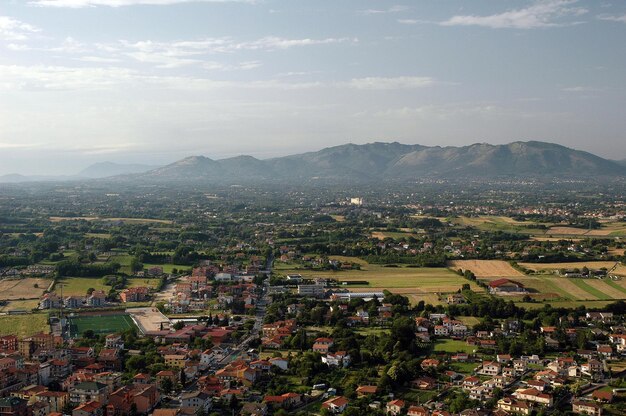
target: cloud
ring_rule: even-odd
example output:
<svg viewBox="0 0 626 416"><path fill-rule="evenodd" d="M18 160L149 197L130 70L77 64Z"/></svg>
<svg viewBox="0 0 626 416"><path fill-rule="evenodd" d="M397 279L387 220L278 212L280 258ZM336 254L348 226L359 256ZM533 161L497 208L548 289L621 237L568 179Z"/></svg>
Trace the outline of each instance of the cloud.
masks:
<svg viewBox="0 0 626 416"><path fill-rule="evenodd" d="M574 16L580 16L588 13L588 9L571 6L579 0L546 0L544 1L537 1L527 8L511 10L498 14L484 16L466 15L458 15L439 23L443 26L478 26L499 29L505 28L522 29L528 29L554 27L576 24L581 22L563 22L562 18Z"/></svg>
<svg viewBox="0 0 626 416"><path fill-rule="evenodd" d="M283 50L298 47L358 42L355 38L292 39L272 36L268 36L256 40L239 42L229 38L209 38L198 40L166 42L154 42L149 40L134 42L123 40L117 45L109 45L111 49L116 50L126 56L140 62L157 64L157 67L166 68L173 68L205 62L201 56L216 54L229 54L241 51L266 51ZM233 69L252 69L260 65L239 66L234 66ZM210 61L205 64L210 66L215 63Z"/></svg>
<svg viewBox="0 0 626 416"><path fill-rule="evenodd" d="M403 12L403 11L410 10L408 6L399 5L395 5L385 9L368 9L360 11L360 13L366 15L387 14Z"/></svg>
<svg viewBox="0 0 626 416"><path fill-rule="evenodd" d="M28 4L44 7L71 8L80 8L101 6L112 7L118 7L140 5L153 5L157 6L162 5L170 5L186 3L245 3L252 4L256 3L256 0L31 0Z"/></svg>
<svg viewBox="0 0 626 416"><path fill-rule="evenodd" d="M434 79L429 77L404 76L402 77L393 77L389 78L385 77L369 77L352 79L348 84L349 87L362 90L386 90L419 88L429 86L434 84Z"/></svg>
<svg viewBox="0 0 626 416"><path fill-rule="evenodd" d="M599 89L591 87L583 86L570 86L572 87L568 87L562 88L562 91L567 92L595 92L600 91Z"/></svg>
<svg viewBox="0 0 626 416"><path fill-rule="evenodd" d="M0 16L0 40L19 41L26 40L32 34L41 31L36 27L8 16Z"/></svg>
<svg viewBox="0 0 626 416"><path fill-rule="evenodd" d="M619 16L607 15L598 15L597 18L601 20L617 22L626 23L626 15Z"/></svg>

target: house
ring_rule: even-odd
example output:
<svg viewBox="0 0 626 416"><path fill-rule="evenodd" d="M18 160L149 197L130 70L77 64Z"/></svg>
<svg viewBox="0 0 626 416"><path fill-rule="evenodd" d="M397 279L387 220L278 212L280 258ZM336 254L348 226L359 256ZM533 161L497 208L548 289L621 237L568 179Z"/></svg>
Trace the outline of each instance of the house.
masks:
<svg viewBox="0 0 626 416"><path fill-rule="evenodd" d="M292 408L298 406L302 403L302 396L296 393L290 392L291 393L286 393L279 396L265 396L263 400L264 403L269 404L275 407L287 409Z"/></svg>
<svg viewBox="0 0 626 416"><path fill-rule="evenodd" d="M327 409L331 412L336 414L341 413L345 410L349 403L348 399L343 396L337 396L323 402L322 407L323 409Z"/></svg>
<svg viewBox="0 0 626 416"><path fill-rule="evenodd" d="M532 411L532 405L527 402L513 399L515 398L507 397L500 399L497 403L497 408L505 411L509 413L528 415L530 415Z"/></svg>
<svg viewBox="0 0 626 416"><path fill-rule="evenodd" d="M376 394L378 389L377 386L373 385L365 385L357 387L356 392L358 396L358 397L362 397Z"/></svg>
<svg viewBox="0 0 626 416"><path fill-rule="evenodd" d="M493 376L500 374L502 367L501 363L490 361L484 361L482 367L478 372L479 374Z"/></svg>
<svg viewBox="0 0 626 416"><path fill-rule="evenodd" d="M74 309L79 308L83 306L83 298L78 296L69 296L64 299L64 304L65 308L72 309Z"/></svg>
<svg viewBox="0 0 626 416"><path fill-rule="evenodd" d="M61 411L67 404L70 398L69 394L66 392L43 391L36 394L35 395L36 400L48 404L50 411L62 412Z"/></svg>
<svg viewBox="0 0 626 416"><path fill-rule="evenodd" d="M92 401L83 404L75 408L72 412L72 416L104 416L104 407L102 403L96 401Z"/></svg>
<svg viewBox="0 0 626 416"><path fill-rule="evenodd" d="M447 296L447 303L456 305L457 304L461 304L465 303L465 299L463 295L459 293L455 293Z"/></svg>
<svg viewBox="0 0 626 416"><path fill-rule="evenodd" d="M424 390L432 390L437 388L437 380L433 378L427 376L423 376L412 381L411 383L412 387L417 389Z"/></svg>
<svg viewBox="0 0 626 416"><path fill-rule="evenodd" d="M611 403L613 400L613 394L612 390L596 390L592 393L592 397L595 401L603 403Z"/></svg>
<svg viewBox="0 0 626 416"><path fill-rule="evenodd" d="M427 416L429 415L429 411L423 407L419 406L410 406L407 412L407 416Z"/></svg>
<svg viewBox="0 0 626 416"><path fill-rule="evenodd" d="M206 412L210 409L212 405L211 396L205 392L201 391L196 391L192 392L186 393L181 396L181 407L186 408L191 408L195 410L193 411L200 412L202 408L202 410Z"/></svg>
<svg viewBox="0 0 626 416"><path fill-rule="evenodd" d="M124 342L121 335L117 334L110 334L106 336L105 341L105 348L110 349L124 349Z"/></svg>
<svg viewBox="0 0 626 416"><path fill-rule="evenodd" d="M522 283L512 280L503 278L501 279L497 279L492 281L488 283L490 293L494 294L511 293L525 293L526 291L524 286Z"/></svg>
<svg viewBox="0 0 626 416"><path fill-rule="evenodd" d="M406 405L405 401L400 399L396 399L396 400L389 401L386 406L386 409L387 413L396 416L402 413L402 412Z"/></svg>
<svg viewBox="0 0 626 416"><path fill-rule="evenodd" d="M512 394L518 399L521 400L525 400L548 406L549 408L553 403L553 399L551 395L544 393L542 393L538 390L534 388L527 389L521 389Z"/></svg>
<svg viewBox="0 0 626 416"><path fill-rule="evenodd" d="M120 416L130 414L133 407L138 414L144 414L149 412L157 405L160 400L160 394L155 385L127 385L116 390L109 395L107 408L106 410L107 416Z"/></svg>
<svg viewBox="0 0 626 416"><path fill-rule="evenodd" d="M434 359L426 358L428 359L424 359L421 364L421 368L424 370L426 370L430 368L435 368L435 369L439 366L440 362L438 359Z"/></svg>
<svg viewBox="0 0 626 416"><path fill-rule="evenodd" d="M280 357L274 357L269 359L269 362L274 366L275 366L284 371L287 371L289 367L289 362L287 359Z"/></svg>
<svg viewBox="0 0 626 416"><path fill-rule="evenodd" d="M121 301L125 303L130 302L141 302L147 300L149 293L149 288L145 287L132 287L123 290L120 294Z"/></svg>
<svg viewBox="0 0 626 416"><path fill-rule="evenodd" d="M572 403L572 409L573 413L586 415L593 416L602 416L602 406L599 405L593 402L590 402L577 400Z"/></svg>
<svg viewBox="0 0 626 416"><path fill-rule="evenodd" d="M7 416L28 416L27 402L26 400L15 397L5 397L0 399L0 415Z"/></svg>
<svg viewBox="0 0 626 416"><path fill-rule="evenodd" d="M333 344L333 340L334 339L321 337L316 339L313 345L312 350L315 352L319 352L323 354L324 354L328 353Z"/></svg>
<svg viewBox="0 0 626 416"><path fill-rule="evenodd" d="M104 384L96 382L86 382L77 383L69 392L71 402L80 404L92 401L97 401L103 403L107 402L108 391L108 386Z"/></svg>
<svg viewBox="0 0 626 416"><path fill-rule="evenodd" d="M340 366L345 368L349 366L351 362L351 358L349 354L345 351L339 351L335 353L328 353L322 357L322 362L330 366L340 367Z"/></svg>
<svg viewBox="0 0 626 416"><path fill-rule="evenodd" d="M86 297L86 304L91 307L100 307L105 306L106 302L106 294L104 291L98 290L94 290L91 294Z"/></svg>

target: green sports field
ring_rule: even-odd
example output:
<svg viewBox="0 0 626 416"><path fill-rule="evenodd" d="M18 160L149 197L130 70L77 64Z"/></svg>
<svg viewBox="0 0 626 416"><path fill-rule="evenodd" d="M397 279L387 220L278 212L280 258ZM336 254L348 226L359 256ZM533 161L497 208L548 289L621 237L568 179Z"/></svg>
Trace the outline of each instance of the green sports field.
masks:
<svg viewBox="0 0 626 416"><path fill-rule="evenodd" d="M120 315L90 316L80 316L70 317L70 336L73 337L81 336L85 331L90 330L94 331L95 334L109 334L124 331L130 328L136 328L136 327L130 316L122 314Z"/></svg>

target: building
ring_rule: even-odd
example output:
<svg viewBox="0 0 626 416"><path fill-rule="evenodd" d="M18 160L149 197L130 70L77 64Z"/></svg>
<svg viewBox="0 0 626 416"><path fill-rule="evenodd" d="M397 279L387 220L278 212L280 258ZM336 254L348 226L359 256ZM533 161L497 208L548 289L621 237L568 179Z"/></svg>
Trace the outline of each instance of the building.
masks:
<svg viewBox="0 0 626 416"><path fill-rule="evenodd" d="M298 295L307 297L322 298L325 296L325 284L321 283L316 283L314 284L301 284L297 286Z"/></svg>
<svg viewBox="0 0 626 416"><path fill-rule="evenodd" d="M28 416L29 414L27 405L27 401L23 399L15 397L6 397L0 399L0 415L5 416Z"/></svg>
<svg viewBox="0 0 626 416"><path fill-rule="evenodd" d="M120 294L120 298L122 302L126 303L127 302L140 302L144 301L148 299L149 291L148 287L132 287L123 290Z"/></svg>
<svg viewBox="0 0 626 416"><path fill-rule="evenodd" d="M492 281L488 284L490 292L493 294L510 293L526 293L525 287L522 283L508 279L503 278L501 279L497 279Z"/></svg>
<svg viewBox="0 0 626 416"><path fill-rule="evenodd" d="M594 402L580 401L574 401L572 405L572 409L573 413L586 415L593 416L602 416L602 407Z"/></svg>
<svg viewBox="0 0 626 416"><path fill-rule="evenodd" d="M349 402L348 399L343 396L337 396L325 401L322 405L322 409L327 409L331 412L336 414L341 413L347 408Z"/></svg>
<svg viewBox="0 0 626 416"><path fill-rule="evenodd" d="M102 403L106 403L108 394L107 390L108 386L104 384L96 382L81 382L69 390L71 403L85 403L93 401L97 401Z"/></svg>

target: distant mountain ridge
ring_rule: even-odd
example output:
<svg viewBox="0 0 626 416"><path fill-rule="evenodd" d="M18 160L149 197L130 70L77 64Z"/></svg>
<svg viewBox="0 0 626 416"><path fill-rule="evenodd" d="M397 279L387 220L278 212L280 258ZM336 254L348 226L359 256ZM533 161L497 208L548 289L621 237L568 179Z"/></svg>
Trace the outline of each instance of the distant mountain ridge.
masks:
<svg viewBox="0 0 626 416"><path fill-rule="evenodd" d="M572 149L556 144L534 141L523 142L519 141L504 145L494 145L482 143L459 147L434 147L378 142L360 145L348 144L326 148L318 151L264 160L260 160L250 156L240 156L227 159L215 160L202 156L192 156L142 174L126 176L126 179L149 181L202 181L220 183L238 183L267 181L284 182L301 182L314 181L345 182L410 181L428 178L454 179L459 178L493 179L498 178L561 178L626 177L626 167L620 163L602 158L587 152Z"/></svg>
<svg viewBox="0 0 626 416"><path fill-rule="evenodd" d="M141 173L158 168L159 166L154 165L134 164L122 164L111 162L100 162L91 165L79 172L76 176L83 178L102 178L120 175L137 173Z"/></svg>

